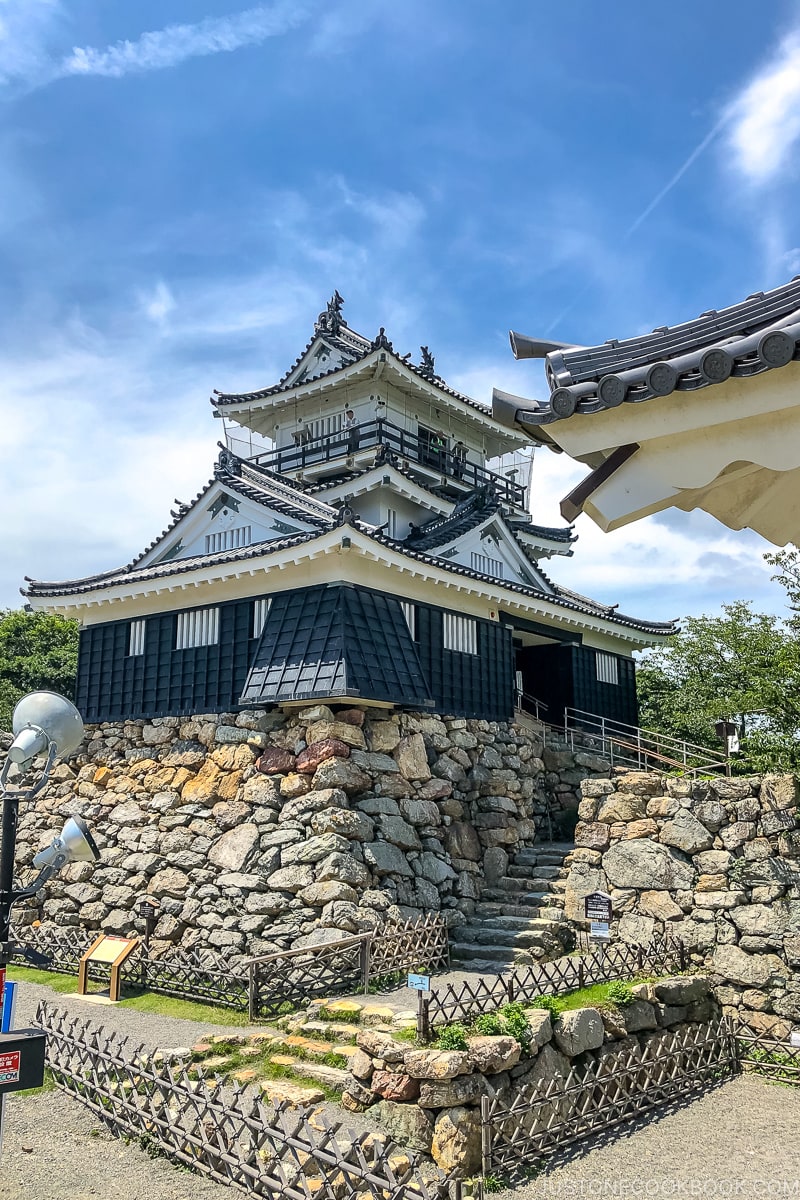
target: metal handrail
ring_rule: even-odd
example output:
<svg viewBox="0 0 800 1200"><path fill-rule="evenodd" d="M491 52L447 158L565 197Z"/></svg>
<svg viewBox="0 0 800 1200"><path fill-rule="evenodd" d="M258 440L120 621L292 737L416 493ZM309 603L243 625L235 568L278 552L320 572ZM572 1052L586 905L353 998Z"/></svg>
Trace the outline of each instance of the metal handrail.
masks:
<svg viewBox="0 0 800 1200"><path fill-rule="evenodd" d="M666 768L677 768L689 773L724 770L728 776L731 772L730 758L727 754L655 731L645 729L569 706L564 713L564 735L576 734L586 738L599 738L610 755L613 766L615 748L618 762L634 762L645 770L653 759Z"/></svg>
<svg viewBox="0 0 800 1200"><path fill-rule="evenodd" d="M389 421L379 418L359 424L354 430L346 430L312 439L301 445L282 448L256 455L251 460L257 464L279 472L297 470L351 456L362 450L382 446L404 458L473 488L490 486L500 499L517 507L525 507L525 486L462 458L444 444L437 446L430 440L402 428Z"/></svg>
<svg viewBox="0 0 800 1200"><path fill-rule="evenodd" d="M515 690L515 712L534 717L537 721L541 721L540 712L545 712L549 711L549 706L535 697L523 691L519 691ZM525 706L526 704L533 705L534 711L532 714Z"/></svg>

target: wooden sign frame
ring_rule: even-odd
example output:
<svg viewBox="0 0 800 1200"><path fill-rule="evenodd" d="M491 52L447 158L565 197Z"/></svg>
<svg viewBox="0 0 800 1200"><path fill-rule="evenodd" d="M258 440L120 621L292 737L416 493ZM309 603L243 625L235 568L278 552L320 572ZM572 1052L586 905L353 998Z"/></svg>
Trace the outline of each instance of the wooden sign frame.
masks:
<svg viewBox="0 0 800 1200"><path fill-rule="evenodd" d="M109 999L113 1002L120 1000L121 984L120 968L139 944L139 937L125 938L118 935L100 934L81 957L78 978L78 994L83 995L87 994L89 965L92 961L110 964L111 969ZM109 958L109 952L116 949L117 953L113 958ZM106 953L97 953L104 948Z"/></svg>

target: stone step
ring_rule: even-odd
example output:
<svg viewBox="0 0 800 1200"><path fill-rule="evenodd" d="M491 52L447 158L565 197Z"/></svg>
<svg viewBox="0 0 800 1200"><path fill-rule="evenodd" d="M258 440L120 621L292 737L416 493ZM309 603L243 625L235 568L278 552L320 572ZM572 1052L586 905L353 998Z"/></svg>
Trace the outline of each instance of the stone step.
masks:
<svg viewBox="0 0 800 1200"><path fill-rule="evenodd" d="M540 882L546 882L550 879L559 877L546 874L541 868L534 866L519 865L514 863L507 868L507 878L525 878ZM559 874L566 874L565 868L559 868Z"/></svg>
<svg viewBox="0 0 800 1200"><path fill-rule="evenodd" d="M470 965L470 969L477 969L474 965L475 961L494 963L513 964L516 960L518 952L528 949L528 947L494 946L479 945L471 943L456 943L451 946L451 959L456 962ZM560 944L556 938L542 939L539 945L531 948L541 950L542 954L549 953L558 948Z"/></svg>
<svg viewBox="0 0 800 1200"><path fill-rule="evenodd" d="M518 906L523 905L530 908L537 908L551 903L553 895L549 892L535 892L524 889L486 888L481 892L481 901L498 902Z"/></svg>
<svg viewBox="0 0 800 1200"><path fill-rule="evenodd" d="M549 935L557 935L558 926L554 923L542 921L536 927L517 931L500 931L490 926L468 926L459 928L459 942L454 944L461 948L467 945L477 946L480 953L492 957L487 949L526 949L545 945ZM455 946L451 943L451 952Z"/></svg>
<svg viewBox="0 0 800 1200"><path fill-rule="evenodd" d="M335 1038L337 1042L354 1042L359 1027L352 1023L316 1020L312 1019L303 1023L298 1031L312 1038L320 1038L324 1040L330 1040Z"/></svg>
<svg viewBox="0 0 800 1200"><path fill-rule="evenodd" d="M512 893L523 892L528 892L540 894L545 894L552 890L552 880L540 879L533 879L526 877L503 876L496 881L494 888Z"/></svg>
<svg viewBox="0 0 800 1200"><path fill-rule="evenodd" d="M291 1068L292 1072L302 1078L314 1080L333 1090L340 1091L345 1089L349 1076L348 1070L308 1061L297 1061Z"/></svg>
<svg viewBox="0 0 800 1200"><path fill-rule="evenodd" d="M539 865L562 865L569 853L568 851L547 852L523 851L518 852L514 857L514 864L532 867Z"/></svg>
<svg viewBox="0 0 800 1200"><path fill-rule="evenodd" d="M540 879L554 879L558 877L563 869L562 865L541 865L537 864L535 868L535 876Z"/></svg>
<svg viewBox="0 0 800 1200"><path fill-rule="evenodd" d="M482 900L475 905L474 917L480 919L490 919L504 916L529 918L533 916L539 916L542 911L547 911L535 904L521 904Z"/></svg>

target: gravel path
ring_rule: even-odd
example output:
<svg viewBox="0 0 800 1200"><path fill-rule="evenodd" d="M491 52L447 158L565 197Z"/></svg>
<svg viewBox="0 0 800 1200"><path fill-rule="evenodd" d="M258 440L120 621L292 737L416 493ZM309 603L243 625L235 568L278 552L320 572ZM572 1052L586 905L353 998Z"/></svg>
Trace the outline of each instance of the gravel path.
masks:
<svg viewBox="0 0 800 1200"><path fill-rule="evenodd" d="M157 1158L151 1158L135 1144L128 1144L107 1132L91 1112L57 1090L24 1097L11 1097L7 1105L0 1185L1 1200L138 1200L233 1200L242 1193Z"/></svg>
<svg viewBox="0 0 800 1200"><path fill-rule="evenodd" d="M626 1197L700 1197L704 1200L733 1197L745 1200L800 1195L800 1090L771 1084L751 1076L732 1080L700 1098L635 1127L628 1132L612 1131L612 1137L594 1139L590 1151L574 1151L533 1181L498 1194L498 1200L563 1200L567 1198Z"/></svg>
<svg viewBox="0 0 800 1200"><path fill-rule="evenodd" d="M234 1026L168 1017L117 1006L98 1005L73 994L58 994L45 985L22 982L19 987L15 1022L17 1029L33 1024L39 1000L45 1000L52 1006L69 1012L94 1025L112 1028L129 1038L137 1045L142 1044L151 1049L189 1047L209 1034L242 1033L257 1032L264 1029L264 1025L254 1026Z"/></svg>

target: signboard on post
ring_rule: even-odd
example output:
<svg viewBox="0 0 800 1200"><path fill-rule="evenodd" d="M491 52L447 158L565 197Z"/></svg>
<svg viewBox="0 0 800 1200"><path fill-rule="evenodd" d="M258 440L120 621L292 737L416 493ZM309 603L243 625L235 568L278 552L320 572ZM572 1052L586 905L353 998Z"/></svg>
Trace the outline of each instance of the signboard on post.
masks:
<svg viewBox="0 0 800 1200"><path fill-rule="evenodd" d="M612 900L609 894L602 892L589 893L585 898L585 919L590 922L598 922L610 925L612 918Z"/></svg>
<svg viewBox="0 0 800 1200"><path fill-rule="evenodd" d="M138 938L127 938L111 935L101 934L92 944L80 959L78 982L78 994L85 995L88 987L88 974L89 964L93 962L110 965L110 978L109 999L113 1002L120 1000L121 982L120 970L122 965L140 943Z"/></svg>
<svg viewBox="0 0 800 1200"><path fill-rule="evenodd" d="M408 975L407 986L421 992L429 992L431 984L431 977L428 975L412 973Z"/></svg>

